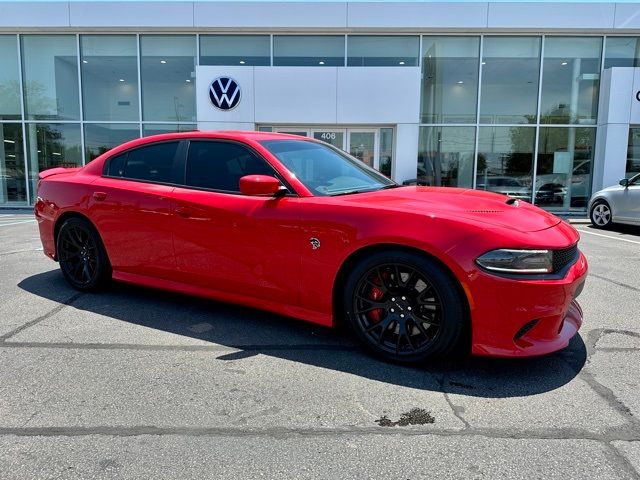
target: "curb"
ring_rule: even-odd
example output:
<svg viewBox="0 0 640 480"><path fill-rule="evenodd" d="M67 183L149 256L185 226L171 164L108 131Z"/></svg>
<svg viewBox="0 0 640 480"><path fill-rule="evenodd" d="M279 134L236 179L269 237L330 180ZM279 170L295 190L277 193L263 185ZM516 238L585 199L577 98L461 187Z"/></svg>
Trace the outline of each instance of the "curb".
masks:
<svg viewBox="0 0 640 480"><path fill-rule="evenodd" d="M590 219L586 218L569 218L564 220L568 221L571 224L581 224L579 225L586 224L591 224L591 223Z"/></svg>

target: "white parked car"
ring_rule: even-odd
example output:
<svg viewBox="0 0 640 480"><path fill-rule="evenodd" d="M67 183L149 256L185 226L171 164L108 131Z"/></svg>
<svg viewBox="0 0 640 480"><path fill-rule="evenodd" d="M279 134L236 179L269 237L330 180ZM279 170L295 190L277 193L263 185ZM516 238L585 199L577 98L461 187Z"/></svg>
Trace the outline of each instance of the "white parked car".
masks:
<svg viewBox="0 0 640 480"><path fill-rule="evenodd" d="M589 212L591 221L594 227L599 228L607 228L613 223L636 225L640 225L640 173L631 178L620 180L619 185L612 186L596 192L592 197L589 204Z"/></svg>

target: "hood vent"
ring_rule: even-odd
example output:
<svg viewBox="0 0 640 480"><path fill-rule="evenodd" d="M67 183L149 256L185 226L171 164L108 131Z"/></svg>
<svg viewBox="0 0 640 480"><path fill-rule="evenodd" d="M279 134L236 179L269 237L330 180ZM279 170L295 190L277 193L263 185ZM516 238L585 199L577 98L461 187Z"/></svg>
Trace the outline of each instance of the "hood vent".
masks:
<svg viewBox="0 0 640 480"><path fill-rule="evenodd" d="M467 212L472 213L502 213L505 211L503 210L486 210L479 209L475 210L466 210Z"/></svg>

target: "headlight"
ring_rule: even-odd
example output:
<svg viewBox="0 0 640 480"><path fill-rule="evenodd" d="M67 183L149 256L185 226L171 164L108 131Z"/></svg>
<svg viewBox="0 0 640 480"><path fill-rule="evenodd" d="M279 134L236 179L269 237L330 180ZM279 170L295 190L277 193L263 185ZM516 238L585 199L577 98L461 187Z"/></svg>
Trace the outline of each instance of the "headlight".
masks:
<svg viewBox="0 0 640 480"><path fill-rule="evenodd" d="M508 249L498 249L486 253L478 258L476 261L480 266L488 270L502 273L521 274L541 274L553 272L553 265L552 252L549 250L530 250Z"/></svg>

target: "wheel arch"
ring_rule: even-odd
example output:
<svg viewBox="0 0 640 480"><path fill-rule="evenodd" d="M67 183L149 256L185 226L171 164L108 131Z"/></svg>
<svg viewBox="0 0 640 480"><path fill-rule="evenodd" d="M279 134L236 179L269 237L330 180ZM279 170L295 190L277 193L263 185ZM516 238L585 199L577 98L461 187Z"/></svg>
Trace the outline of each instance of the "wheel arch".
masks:
<svg viewBox="0 0 640 480"><path fill-rule="evenodd" d="M100 240L104 247L104 242L101 235L96 226L89 217L82 213L74 210L72 211L66 211L63 213L55 220L53 233L53 237L55 252L55 256L54 260L58 261L57 241L60 229L64 222L71 218L79 218L84 220L88 222L99 236Z"/></svg>
<svg viewBox="0 0 640 480"><path fill-rule="evenodd" d="M342 306L342 292L345 286L348 275L351 269L359 262L366 257L375 253L387 251L398 251L416 254L429 259L439 265L447 275L449 275L456 287L458 295L463 304L464 318L464 325L462 334L459 343L466 351L470 351L472 334L471 311L467 295L462 285L457 277L451 269L442 260L435 256L418 248L400 244L386 243L380 243L371 245L364 246L354 251L344 260L339 269L335 278L332 291L332 309L334 325L341 326L345 323L340 311Z"/></svg>
<svg viewBox="0 0 640 480"><path fill-rule="evenodd" d="M590 221L593 210L598 203L604 203L608 205L611 212L611 221L613 221L615 215L613 203L610 198L605 195L598 195L590 200L588 211L588 214Z"/></svg>

